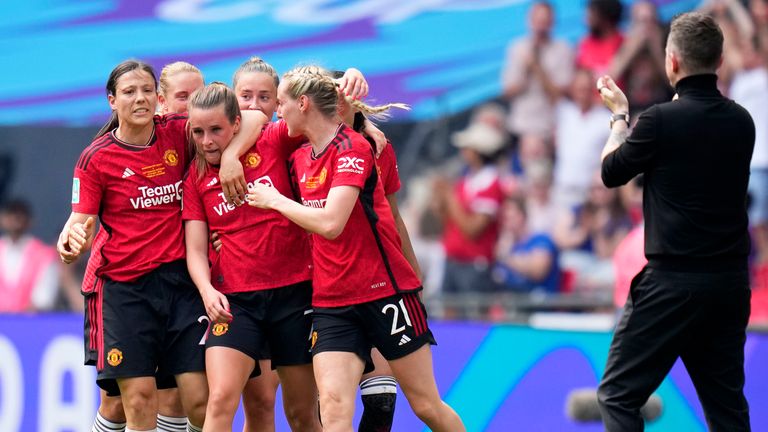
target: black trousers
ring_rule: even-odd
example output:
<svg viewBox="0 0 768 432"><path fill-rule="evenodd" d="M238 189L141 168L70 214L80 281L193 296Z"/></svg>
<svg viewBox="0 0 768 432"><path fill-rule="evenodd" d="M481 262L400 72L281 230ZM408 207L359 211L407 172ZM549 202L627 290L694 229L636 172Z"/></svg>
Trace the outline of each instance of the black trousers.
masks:
<svg viewBox="0 0 768 432"><path fill-rule="evenodd" d="M605 372L598 391L598 397L604 425L607 431L642 431L645 426L639 410L669 372L678 357L682 359L695 387L711 431L750 431L749 410L743 391L745 379L743 366L747 324L750 311L750 299L749 276L747 271L708 273L676 272L645 267L634 279L623 314L617 326L610 349Z"/></svg>

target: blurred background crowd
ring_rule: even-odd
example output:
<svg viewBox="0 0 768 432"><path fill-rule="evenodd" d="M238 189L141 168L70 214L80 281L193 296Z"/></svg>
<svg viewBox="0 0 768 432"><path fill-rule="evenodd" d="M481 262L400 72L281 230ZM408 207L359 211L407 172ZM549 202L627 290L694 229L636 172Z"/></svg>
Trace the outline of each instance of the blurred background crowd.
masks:
<svg viewBox="0 0 768 432"><path fill-rule="evenodd" d="M605 189L600 178L600 154L609 134L609 111L601 105L595 86L597 77L607 74L615 78L629 98L632 122L649 106L672 99L674 93L665 75L665 48L667 29L653 1L589 0L583 12L587 31L575 45L555 37L552 30L558 18L558 9L549 2L531 2L528 11L528 32L497 54L504 58L499 96L464 113L423 125L413 125L406 131L396 125L381 125L396 146L402 179L401 210L423 272L424 298L432 317L522 322L539 311L612 314L625 301L631 279L644 266L643 244L642 177L618 189ZM768 324L768 214L759 210L768 207L768 157L768 0L705 0L698 8L715 16L725 35L725 53L719 81L721 91L748 109L755 121L757 134L753 159L749 202L753 250L753 325ZM83 310L79 290L84 265L62 266L52 248L28 233L32 223L41 219L24 200L12 197L6 190L14 171L13 161L0 155L0 231L0 312Z"/></svg>

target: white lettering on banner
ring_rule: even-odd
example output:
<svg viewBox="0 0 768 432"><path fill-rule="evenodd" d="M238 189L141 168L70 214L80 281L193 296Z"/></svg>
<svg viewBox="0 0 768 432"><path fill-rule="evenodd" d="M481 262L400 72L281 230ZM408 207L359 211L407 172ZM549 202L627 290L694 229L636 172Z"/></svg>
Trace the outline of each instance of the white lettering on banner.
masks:
<svg viewBox="0 0 768 432"><path fill-rule="evenodd" d="M240 20L250 17L264 14L272 16L275 21L293 24L315 25L320 24L338 24L365 19L372 19L377 23L399 23L426 12L483 10L506 7L510 5L526 3L530 0L362 0L342 2L335 0L296 0L289 2L279 0L255 2L251 0L245 0L225 2L217 2L213 0L164 0L157 5L155 12L157 17L169 21L194 22L222 22Z"/></svg>
<svg viewBox="0 0 768 432"><path fill-rule="evenodd" d="M39 414L38 431L43 432L58 432L64 430L72 430L81 431L90 430L93 418L83 413L90 413L96 403L96 396L93 390L94 374L94 367L83 367L82 362L83 342L81 337L62 335L51 340L42 356L40 365ZM65 379L67 375L71 377L71 383L72 393L71 400L63 400Z"/></svg>
<svg viewBox="0 0 768 432"><path fill-rule="evenodd" d="M0 431L18 431L21 427L23 412L23 404L25 399L23 381L23 371L20 358L13 344L5 336L0 335L0 379Z"/></svg>
<svg viewBox="0 0 768 432"><path fill-rule="evenodd" d="M305 206L313 208L324 208L327 200L325 199L319 199L307 200L303 198L302 199L302 204Z"/></svg>
<svg viewBox="0 0 768 432"><path fill-rule="evenodd" d="M134 209L145 209L164 204L172 203L175 201L181 201L182 197L182 188L181 190L182 181L178 181L177 183L154 187L141 186L137 188L141 195L135 198L130 198L130 201Z"/></svg>

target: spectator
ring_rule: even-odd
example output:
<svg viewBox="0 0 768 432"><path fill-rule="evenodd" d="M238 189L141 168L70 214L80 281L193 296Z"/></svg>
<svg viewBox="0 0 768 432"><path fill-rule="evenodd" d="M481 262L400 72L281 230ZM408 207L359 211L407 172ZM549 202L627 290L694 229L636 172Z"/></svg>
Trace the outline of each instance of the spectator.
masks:
<svg viewBox="0 0 768 432"><path fill-rule="evenodd" d="M570 47L564 42L552 39L551 32L554 19L554 9L548 2L538 1L531 6L529 13L530 34L513 42L508 48L502 75L503 96L511 101L510 113L507 126L512 135L537 134L546 137L550 137L554 126L554 105L564 92L572 76L573 53Z"/></svg>
<svg viewBox="0 0 768 432"><path fill-rule="evenodd" d="M438 213L444 222L443 245L446 253L446 262L443 283L443 293L463 293L492 291L490 271L494 255L494 249L498 234L498 212L502 199L502 195L498 170L495 163L505 144L505 136L497 130L483 123L473 123L468 128L453 135L454 145L460 149L462 157L467 166L467 172L452 186L443 178L436 180L434 187L435 205Z"/></svg>
<svg viewBox="0 0 768 432"><path fill-rule="evenodd" d="M549 293L555 293L559 291L560 274L558 263L558 249L548 234L529 231L525 200L520 197L507 198L503 206L502 230L497 247L497 263L493 272L494 280L506 290L517 292L530 292L539 291Z"/></svg>
<svg viewBox="0 0 768 432"><path fill-rule="evenodd" d="M0 312L22 312L53 310L58 292L59 267L54 248L27 233L31 223L32 215L30 207L25 201L15 199L7 202L0 211L0 228L3 232L0 242Z"/></svg>
<svg viewBox="0 0 768 432"><path fill-rule="evenodd" d="M619 0L590 0L587 6L586 18L589 34L582 39L578 46L576 57L576 66L590 70L597 76L607 73L612 62L623 42L623 37L618 28L619 23L621 19L623 7Z"/></svg>
<svg viewBox="0 0 768 432"><path fill-rule="evenodd" d="M664 49L666 38L666 32L659 21L658 12L654 3L647 0L641 0L634 3L631 10L631 21L624 42L612 62L610 75L618 77L626 84L628 98L633 111L629 113L633 117L654 104L669 100L673 95L667 81L664 66Z"/></svg>
<svg viewBox="0 0 768 432"><path fill-rule="evenodd" d="M554 178L555 200L563 209L581 205L586 199L592 175L599 167L599 154L610 132L605 128L611 113L595 101L594 76L588 69L578 69L571 85L571 99L561 101L557 108L557 127L555 145L555 159Z"/></svg>
<svg viewBox="0 0 768 432"><path fill-rule="evenodd" d="M575 276L574 286L577 290L609 292L613 285L614 278L611 260L618 243L625 237L633 226L616 189L608 189L602 183L599 173L593 175L588 198L584 205L577 207L572 212L565 212L556 225L553 237L558 247L562 251L560 264L563 269L572 271Z"/></svg>
<svg viewBox="0 0 768 432"><path fill-rule="evenodd" d="M535 161L530 164L526 171L525 182L523 192L525 192L528 227L529 232L539 233L538 232L551 234L552 230L555 225L559 211L552 196L552 164L549 160L541 159Z"/></svg>
<svg viewBox="0 0 768 432"><path fill-rule="evenodd" d="M630 290L632 279L643 269L647 263L644 252L644 226L642 223L635 226L619 243L616 248L612 259L615 279L613 300L615 307L620 310L624 307L626 301Z"/></svg>
<svg viewBox="0 0 768 432"><path fill-rule="evenodd" d="M756 255L756 264L761 265L768 263L768 68L759 53L758 38L754 37L742 39L742 47L737 65L738 68L733 75L730 88L730 97L746 109L750 114L755 124L755 144L750 165L749 192L750 199L749 218Z"/></svg>

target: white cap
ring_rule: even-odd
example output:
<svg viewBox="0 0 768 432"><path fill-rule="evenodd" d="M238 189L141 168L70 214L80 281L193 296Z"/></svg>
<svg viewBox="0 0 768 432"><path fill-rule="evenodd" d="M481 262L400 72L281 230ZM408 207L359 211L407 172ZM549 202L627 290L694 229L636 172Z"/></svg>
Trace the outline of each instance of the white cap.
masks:
<svg viewBox="0 0 768 432"><path fill-rule="evenodd" d="M469 148L483 155L490 156L496 153L502 149L506 143L506 136L499 130L483 122L474 122L464 130L453 133L452 138L454 146L461 148Z"/></svg>

